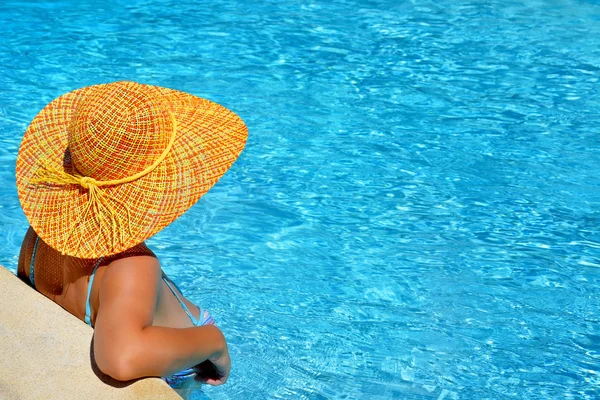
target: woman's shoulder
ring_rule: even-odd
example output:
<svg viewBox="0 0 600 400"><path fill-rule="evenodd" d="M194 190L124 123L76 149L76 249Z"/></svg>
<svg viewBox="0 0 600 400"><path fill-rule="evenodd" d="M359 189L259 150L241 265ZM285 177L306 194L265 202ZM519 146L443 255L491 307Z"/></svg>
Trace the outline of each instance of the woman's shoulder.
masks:
<svg viewBox="0 0 600 400"><path fill-rule="evenodd" d="M158 259L152 254L142 252L138 254L130 254L125 257L107 257L108 264L103 269L102 274L99 278L98 299L98 318L102 315L110 314L112 319L121 317L125 319L136 319L141 317L146 323L151 322L158 297L161 283L162 271Z"/></svg>
<svg viewBox="0 0 600 400"><path fill-rule="evenodd" d="M161 278L162 272L159 261L155 254L147 247L145 243L141 243L121 253L105 257L101 263L106 266L103 279L103 287L106 282L119 286L124 282L130 284L134 283L138 285L141 283L151 286L156 286L157 282ZM123 282L115 282L112 280L122 280ZM128 282L132 279L136 280L136 282Z"/></svg>

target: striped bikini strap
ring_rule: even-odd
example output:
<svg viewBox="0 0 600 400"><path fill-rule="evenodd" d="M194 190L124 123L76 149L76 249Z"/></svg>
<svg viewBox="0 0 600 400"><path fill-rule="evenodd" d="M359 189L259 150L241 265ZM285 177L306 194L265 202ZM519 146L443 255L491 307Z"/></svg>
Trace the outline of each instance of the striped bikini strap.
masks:
<svg viewBox="0 0 600 400"><path fill-rule="evenodd" d="M91 300L90 302L91 292L95 275L96 272L102 260L102 256L101 258L99 258L94 268L89 280L88 287L86 305L86 309L85 322L90 326L92 326L91 317Z"/></svg>
<svg viewBox="0 0 600 400"><path fill-rule="evenodd" d="M29 278L31 283L31 285L35 290L34 275L34 265L37 248L39 240L39 237L36 237L35 243L33 249L31 258L30 263L30 274Z"/></svg>
<svg viewBox="0 0 600 400"><path fill-rule="evenodd" d="M199 318L197 319L193 316L191 312L176 291L172 286L169 280L163 272L162 278L176 298L180 304L182 308L186 313L194 326L201 326L204 318L204 311L202 307L198 305L199 311Z"/></svg>

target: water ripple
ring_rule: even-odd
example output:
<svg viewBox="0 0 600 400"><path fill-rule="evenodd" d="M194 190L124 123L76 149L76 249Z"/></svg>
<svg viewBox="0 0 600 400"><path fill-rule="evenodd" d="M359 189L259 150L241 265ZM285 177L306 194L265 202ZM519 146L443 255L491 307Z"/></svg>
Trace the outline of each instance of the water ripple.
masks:
<svg viewBox="0 0 600 400"><path fill-rule="evenodd" d="M230 383L221 388L204 388L195 398L370 399L495 399L598 398L599 355L600 201L600 140L596 132L600 122L600 8L592 2L486 1L449 2L369 0L212 2L209 8L189 0L110 0L103 2L27 2L7 0L0 5L0 183L1 263L14 270L26 225L15 190L14 165L22 131L45 103L68 90L95 83L129 79L177 88L220 102L239 113L251 129L246 151L216 187L185 215L148 242L187 295L210 309L228 338L234 366Z"/></svg>

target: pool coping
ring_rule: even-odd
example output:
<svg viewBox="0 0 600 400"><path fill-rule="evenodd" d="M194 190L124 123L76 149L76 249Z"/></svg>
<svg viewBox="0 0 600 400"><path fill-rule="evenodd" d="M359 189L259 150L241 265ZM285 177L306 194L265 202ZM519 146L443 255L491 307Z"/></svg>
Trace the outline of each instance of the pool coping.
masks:
<svg viewBox="0 0 600 400"><path fill-rule="evenodd" d="M32 399L76 399L97 400L114 399L150 399L181 400L180 396L163 381L158 378L150 378L129 382L116 381L100 372L93 361L91 349L93 329L41 294L24 283L5 267L0 266L0 396L3 400Z"/></svg>

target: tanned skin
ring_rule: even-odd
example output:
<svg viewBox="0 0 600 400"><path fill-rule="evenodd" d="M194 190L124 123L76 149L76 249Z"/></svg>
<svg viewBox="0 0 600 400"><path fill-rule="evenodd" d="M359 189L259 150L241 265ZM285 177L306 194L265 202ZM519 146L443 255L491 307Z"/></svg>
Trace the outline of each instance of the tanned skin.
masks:
<svg viewBox="0 0 600 400"><path fill-rule="evenodd" d="M226 341L220 330L214 325L194 327L175 297L161 278L162 274L160 264L153 252L143 243L122 253L104 258L97 270L91 293L92 320L94 327L94 349L95 361L102 372L120 381L152 376L163 377L200 364L208 360L214 365L218 376L203 378L203 384L220 385L227 381L231 366ZM34 268L36 289L78 318L84 320L88 281L97 260L79 259L61 254L40 240L37 248ZM29 282L29 269L32 251L37 235L30 227L22 245L18 268L18 275L24 282ZM199 317L199 309L184 297L184 301L195 317Z"/></svg>

